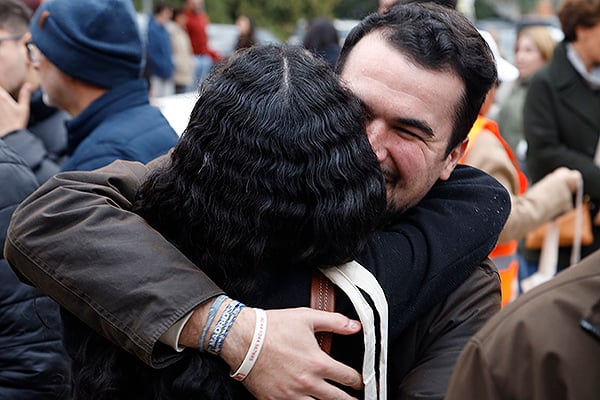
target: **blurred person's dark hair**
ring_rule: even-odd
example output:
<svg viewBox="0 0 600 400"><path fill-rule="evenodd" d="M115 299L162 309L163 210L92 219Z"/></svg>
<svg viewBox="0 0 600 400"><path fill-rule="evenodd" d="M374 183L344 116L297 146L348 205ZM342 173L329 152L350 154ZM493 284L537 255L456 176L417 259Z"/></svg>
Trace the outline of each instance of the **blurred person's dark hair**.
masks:
<svg viewBox="0 0 600 400"><path fill-rule="evenodd" d="M314 54L325 59L334 68L340 52L339 36L331 20L324 18L315 18L309 22L303 41L303 46Z"/></svg>
<svg viewBox="0 0 600 400"><path fill-rule="evenodd" d="M563 32L565 36L565 41L572 42L577 39L576 30L576 26L592 27L600 21L600 0L565 0L557 13L560 21Z"/></svg>
<svg viewBox="0 0 600 400"><path fill-rule="evenodd" d="M466 138L490 89L497 82L497 73L493 56L489 47L478 31L466 17L456 10L431 2L413 3L395 5L384 14L374 13L368 16L350 32L346 39L336 69L340 75L343 71L345 63L355 45L366 35L376 32L391 46L418 66L430 71L453 71L465 84L465 91L456 110L453 133L447 149L447 154Z"/></svg>
<svg viewBox="0 0 600 400"><path fill-rule="evenodd" d="M0 0L0 29L2 29L17 35L20 34L25 34L29 28L29 23L32 13L30 9L26 7L22 1L18 0Z"/></svg>
<svg viewBox="0 0 600 400"><path fill-rule="evenodd" d="M153 14L156 15L161 13L162 12L167 9L171 9L171 7L167 4L163 2L156 2L153 9Z"/></svg>
<svg viewBox="0 0 600 400"><path fill-rule="evenodd" d="M172 18L171 18L174 22L181 14L185 14L185 10L184 9L180 7L177 7L172 9Z"/></svg>

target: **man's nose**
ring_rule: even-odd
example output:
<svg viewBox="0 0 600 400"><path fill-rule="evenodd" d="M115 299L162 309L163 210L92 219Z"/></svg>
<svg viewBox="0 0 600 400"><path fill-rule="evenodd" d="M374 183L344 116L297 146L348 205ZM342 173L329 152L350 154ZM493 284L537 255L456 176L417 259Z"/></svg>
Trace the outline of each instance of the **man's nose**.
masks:
<svg viewBox="0 0 600 400"><path fill-rule="evenodd" d="M370 121L366 125L366 129L367 135L373 150L376 155L379 162L382 162L387 156L387 150L385 144L385 139L386 133L385 122L375 119Z"/></svg>

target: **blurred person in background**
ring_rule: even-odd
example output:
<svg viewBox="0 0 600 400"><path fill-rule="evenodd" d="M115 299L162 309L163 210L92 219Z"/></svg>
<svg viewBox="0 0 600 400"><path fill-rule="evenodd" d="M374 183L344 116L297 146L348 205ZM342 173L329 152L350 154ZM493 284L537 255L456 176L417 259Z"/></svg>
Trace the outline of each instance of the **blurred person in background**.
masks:
<svg viewBox="0 0 600 400"><path fill-rule="evenodd" d="M238 39L235 48L237 50L248 48L253 46L256 44L255 29L255 24L253 19L244 15L240 15L236 20L235 24L238 30Z"/></svg>
<svg viewBox="0 0 600 400"><path fill-rule="evenodd" d="M519 72L519 78L513 85L510 91L502 102L499 112L497 121L502 135L510 146L517 159L522 170L527 174L525 163L527 145L524 137L523 120L523 109L526 95L532 76L547 62L551 59L556 43L548 29L543 26L531 26L523 29L519 32L516 39L514 60Z"/></svg>
<svg viewBox="0 0 600 400"><path fill-rule="evenodd" d="M28 48L38 70L47 103L62 109L74 118L67 123L69 160L62 166L62 170L90 170L98 168L118 159L148 161L164 154L174 146L178 137L159 110L149 104L148 84L141 77L143 48L133 5L129 0L47 0L39 7L30 24L31 38Z"/></svg>
<svg viewBox="0 0 600 400"><path fill-rule="evenodd" d="M333 68L335 67L341 48L339 42L339 37L332 21L326 18L317 18L309 21L305 35L303 39L303 46L317 56L322 58Z"/></svg>
<svg viewBox="0 0 600 400"><path fill-rule="evenodd" d="M186 0L184 8L187 19L186 29L190 38L196 61L195 70L195 74L196 84L202 80L210 71L214 63L220 60L221 56L218 52L210 48L208 41L207 28L210 22L209 17L204 9L204 0Z"/></svg>
<svg viewBox="0 0 600 400"><path fill-rule="evenodd" d="M21 201L35 190L37 186L59 170L58 166L50 160L42 138L52 139L54 135L66 142L66 133L63 123L65 115L43 104L35 70L27 57L26 42L29 38L28 27L31 11L19 0L0 0L0 181L2 188L0 195L0 398L8 400L68 400L70 390L69 361L63 347L59 306L33 286L22 283L9 266L3 255L3 249L11 216ZM30 101L31 90L35 91Z"/></svg>
<svg viewBox="0 0 600 400"><path fill-rule="evenodd" d="M528 182L511 148L503 138L496 122L486 117L489 110L495 99L496 85L489 92L476 120L469 133L469 142L465 153L460 162L479 168L497 179L511 194L511 209L509 217L503 229L496 246L490 255L497 267L500 275L502 288L502 304L505 305L516 298L519 292L519 274L520 266L518 254L518 241L524 238L529 231L551 220L557 216L573 208L572 199L581 180L581 175L578 171L565 168L559 168L529 188ZM511 82L516 76L516 68L500 56L495 40L489 32L480 31L481 36L486 40L494 55L498 72L498 81Z"/></svg>
<svg viewBox="0 0 600 400"><path fill-rule="evenodd" d="M148 19L147 34L147 45L146 52L150 85L152 96L159 97L170 95L175 92L175 88L173 80L173 76L175 68L173 57L170 37L166 27L172 16L172 11L170 7L164 3L160 2L155 4L153 15Z"/></svg>
<svg viewBox="0 0 600 400"><path fill-rule="evenodd" d="M600 203L600 140L600 0L566 0L561 5L558 15L565 37L563 41L556 46L552 59L533 76L526 97L523 113L523 127L528 147L527 154L527 167L529 176L533 182L539 181L556 168L563 166L580 171L583 177L584 194L590 197L590 211L593 222L593 244L582 247L580 256L584 257L600 247L600 214L598 210ZM559 249L558 271L566 267L570 264L571 246L566 246ZM539 264L540 251L524 249L523 255L528 263Z"/></svg>
<svg viewBox="0 0 600 400"><path fill-rule="evenodd" d="M60 170L60 166L65 160L67 144L67 134L64 123L68 118L67 114L53 107L47 106L43 101L43 95L38 74L35 68L35 62L30 59L26 44L30 37L29 30L30 10L17 0L1 0L0 6L0 138L22 157L41 183Z"/></svg>
<svg viewBox="0 0 600 400"><path fill-rule="evenodd" d="M170 37L174 67L173 79L175 84L175 93L181 93L195 91L194 81L195 83L194 75L195 61L193 51L189 37L185 29L187 22L187 17L182 8L177 8L173 10L172 21L166 25Z"/></svg>
<svg viewBox="0 0 600 400"><path fill-rule="evenodd" d="M63 346L62 326L59 307L56 303L34 287L21 282L0 252L0 399L13 400L70 400L70 363ZM0 181L2 185L2 191L0 195L0 248L4 247L7 231L12 214L22 200L34 191L38 185L37 179L27 164L13 149L0 138Z"/></svg>

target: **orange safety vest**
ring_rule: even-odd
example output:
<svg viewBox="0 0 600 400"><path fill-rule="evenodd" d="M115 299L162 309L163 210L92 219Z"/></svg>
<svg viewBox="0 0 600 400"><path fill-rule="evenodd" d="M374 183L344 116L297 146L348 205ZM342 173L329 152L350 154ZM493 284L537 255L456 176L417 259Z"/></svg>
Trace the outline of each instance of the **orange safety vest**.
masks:
<svg viewBox="0 0 600 400"><path fill-rule="evenodd" d="M519 267L517 255L518 242L512 239L511 241L497 245L492 251L489 256L496 265L498 269L501 282L502 304L503 306L516 298L518 291L518 269ZM465 153L458 163L464 163L465 158L469 152L472 145L483 131L487 130L495 135L502 145L507 155L511 161L518 175L519 190L519 194L523 194L527 188L528 183L525 175L520 168L512 150L500 134L498 126L496 122L480 115L479 115L468 135L469 139L469 144Z"/></svg>

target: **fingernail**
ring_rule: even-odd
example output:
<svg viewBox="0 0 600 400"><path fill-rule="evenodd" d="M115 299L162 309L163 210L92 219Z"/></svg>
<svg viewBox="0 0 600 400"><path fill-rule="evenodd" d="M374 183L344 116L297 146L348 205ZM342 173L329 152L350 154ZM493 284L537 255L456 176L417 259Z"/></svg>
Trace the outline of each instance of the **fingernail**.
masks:
<svg viewBox="0 0 600 400"><path fill-rule="evenodd" d="M361 326L359 321L354 320L350 320L349 324L349 328L353 330L359 329L360 327Z"/></svg>

